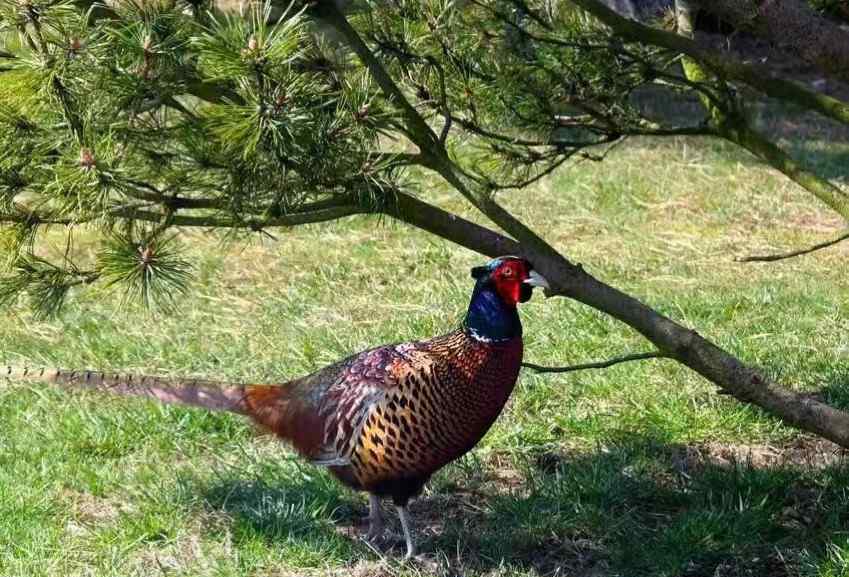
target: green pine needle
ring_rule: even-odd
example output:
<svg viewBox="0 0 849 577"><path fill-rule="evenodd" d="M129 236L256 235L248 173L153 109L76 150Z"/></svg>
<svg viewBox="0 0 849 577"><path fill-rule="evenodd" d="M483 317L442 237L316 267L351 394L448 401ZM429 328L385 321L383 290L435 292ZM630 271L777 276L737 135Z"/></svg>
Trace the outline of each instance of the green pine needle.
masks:
<svg viewBox="0 0 849 577"><path fill-rule="evenodd" d="M11 274L0 277L0 306L9 304L22 294L28 295L31 307L37 319L53 318L59 315L71 288L94 281L97 276L94 272L81 271L70 263L65 269L34 255L27 255L17 259L13 265Z"/></svg>
<svg viewBox="0 0 849 577"><path fill-rule="evenodd" d="M177 297L186 293L192 270L191 264L179 257L179 251L174 238L137 240L129 236L115 235L98 254L97 270L108 286L116 286L124 291L124 304L134 301L140 301L146 308L170 310L175 304Z"/></svg>

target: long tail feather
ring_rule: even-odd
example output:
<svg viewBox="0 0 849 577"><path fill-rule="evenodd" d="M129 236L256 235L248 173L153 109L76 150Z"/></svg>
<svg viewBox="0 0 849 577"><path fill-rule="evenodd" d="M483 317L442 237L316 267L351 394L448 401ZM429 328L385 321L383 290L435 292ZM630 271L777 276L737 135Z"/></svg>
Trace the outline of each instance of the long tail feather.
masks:
<svg viewBox="0 0 849 577"><path fill-rule="evenodd" d="M248 414L247 391L252 388L245 385L196 379L166 378L153 376L56 369L33 368L5 366L0 368L0 380L23 381L39 381L52 383L71 388L85 388L128 396L149 397L165 403L198 407L211 410L226 411L242 414Z"/></svg>

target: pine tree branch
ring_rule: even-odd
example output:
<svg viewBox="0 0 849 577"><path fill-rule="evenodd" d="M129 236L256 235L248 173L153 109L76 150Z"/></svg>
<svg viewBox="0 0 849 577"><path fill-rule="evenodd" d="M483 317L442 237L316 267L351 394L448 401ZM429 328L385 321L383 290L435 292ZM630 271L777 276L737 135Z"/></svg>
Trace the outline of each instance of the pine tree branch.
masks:
<svg viewBox="0 0 849 577"><path fill-rule="evenodd" d="M492 140L508 144L533 147L553 147L572 148L579 149L609 142L611 141L607 138L596 141L569 141L553 139L531 139L495 132L481 126L472 120L466 117L451 114L450 119L459 125L465 130L473 134ZM585 128L597 130L597 126L588 123ZM569 125L574 127L580 125L573 124Z"/></svg>
<svg viewBox="0 0 849 577"><path fill-rule="evenodd" d="M559 255L555 261L529 251L527 247L498 233L401 193L397 195L396 208L387 214L467 248L491 257L512 254L528 257L536 270L542 273L551 284L548 295L572 298L613 317L635 329L671 358L685 365L720 387L721 391L745 403L751 403L778 417L786 423L829 439L844 447L849 447L849 414L806 395L785 388L697 333L662 315L642 302L597 279Z"/></svg>
<svg viewBox="0 0 849 577"><path fill-rule="evenodd" d="M370 154L379 161L378 162L401 166L404 165L422 165L424 161L420 153L394 152L376 152Z"/></svg>
<svg viewBox="0 0 849 577"><path fill-rule="evenodd" d="M553 161L548 166L534 174L522 180L512 181L504 181L497 183L490 183L489 187L492 191L507 190L519 190L528 187L551 174L560 167L570 158L577 153L577 150L573 150L566 153L558 153Z"/></svg>
<svg viewBox="0 0 849 577"><path fill-rule="evenodd" d="M222 82L206 81L194 79L185 83L185 92L190 95L207 102L215 104L221 104L230 103L240 105L246 104L244 99L234 90Z"/></svg>
<svg viewBox="0 0 849 577"><path fill-rule="evenodd" d="M168 221L170 227L196 227L261 230L267 228L295 226L312 223L324 222L358 214L367 214L374 211L368 207L353 203L348 198L332 198L327 200L304 205L289 213L266 218L256 214L248 215L244 218L224 217L212 215L197 216L193 215L172 214ZM96 220L99 216L88 217L84 219L58 218L29 211L20 206L18 211L13 213L0 213L0 223L45 224L68 226L83 224ZM134 206L124 206L109 210L104 216L146 222L161 223L164 217L162 213ZM203 204L212 199L179 199ZM168 203L167 196L163 203Z"/></svg>
<svg viewBox="0 0 849 577"><path fill-rule="evenodd" d="M736 262L772 262L809 254L835 245L845 240L849 239L849 231L831 240L816 244L806 248L784 253L768 255L754 255L734 258Z"/></svg>
<svg viewBox="0 0 849 577"><path fill-rule="evenodd" d="M366 207L355 205L338 206L308 211L301 211L270 218L251 216L243 219L230 217L174 215L170 219L171 226L180 227L223 228L230 229L247 229L258 231L268 228L283 227L289 227L313 223L326 222L358 214L365 214L370 212ZM163 214L139 209L121 209L112 212L110 216L132 220L159 223L163 218Z"/></svg>
<svg viewBox="0 0 849 577"><path fill-rule="evenodd" d="M466 199L501 228L522 242L528 252L554 261L559 260L565 267L574 267L552 247L511 213L499 205L492 196L492 190L479 186L473 187L467 184L468 179L450 158L443 145L421 115L410 103L385 68L336 6L333 2L322 2L315 9L317 15L337 31L366 67L385 95L399 110L406 124L406 131L411 140L420 148L423 164L438 173Z"/></svg>
<svg viewBox="0 0 849 577"><path fill-rule="evenodd" d="M359 206L331 208L309 212L301 212L265 219L254 217L243 219L222 218L211 216L198 216L176 215L170 218L170 225L176 227L189 227L262 230L268 228L289 227L312 223L326 222L358 214L367 214L371 211ZM79 220L44 217L36 215L23 215L0 213L0 223L41 224L49 224L65 226L84 224L94 219ZM164 219L164 214L135 208L123 208L110 211L109 216L113 218L121 218L142 222L160 223Z"/></svg>
<svg viewBox="0 0 849 577"><path fill-rule="evenodd" d="M102 0L74 0L74 4L80 9L80 11L89 15L90 22L93 22L98 19L105 18L116 20L120 19L120 15L105 2Z"/></svg>
<svg viewBox="0 0 849 577"><path fill-rule="evenodd" d="M438 154L442 148L438 137L427 123L411 104L377 58L339 10L334 2L319 2L313 9L314 14L336 30L368 69L375 80L388 99L398 108L406 122L406 129L410 132L410 136L421 149L422 153L427 155Z"/></svg>
<svg viewBox="0 0 849 577"><path fill-rule="evenodd" d="M521 365L538 373L564 373L592 369L604 369L622 363L659 358L670 358L669 354L658 351L653 352L637 353L613 358L603 361L582 364L569 366L556 367L544 366L532 363L524 362Z"/></svg>
<svg viewBox="0 0 849 577"><path fill-rule="evenodd" d="M665 128L660 126L630 127L620 127L615 131L610 131L607 127L601 128L593 123L564 121L563 125L573 128L585 128L603 133L607 137L594 141L570 141L554 139L531 139L494 132L481 126L470 119L456 115L451 115L452 120L469 132L485 138L505 143L523 146L540 147L552 146L581 149L608 143L622 136L717 136L716 130L706 124ZM554 119L560 122L560 117Z"/></svg>
<svg viewBox="0 0 849 577"><path fill-rule="evenodd" d="M706 125L693 126L673 127L665 128L661 127L655 128L639 128L627 129L624 133L630 136L649 136L664 137L687 136L717 136L717 132L715 128L705 124Z"/></svg>
<svg viewBox="0 0 849 577"><path fill-rule="evenodd" d="M769 96L794 103L834 119L845 124L849 124L849 103L808 89L801 84L772 76L763 68L741 62L725 54L702 47L692 40L676 34L647 26L635 21L622 17L599 0L571 0L576 4L597 18L626 40L656 45L685 54L704 64L720 76L742 82Z"/></svg>
<svg viewBox="0 0 849 577"><path fill-rule="evenodd" d="M38 225L42 224L68 226L79 224L81 222L66 218L57 218L39 214L32 212L8 213L4 212L0 212L0 223L15 224L29 224Z"/></svg>
<svg viewBox="0 0 849 577"><path fill-rule="evenodd" d="M220 209L225 207L226 203L223 199L213 198L193 198L183 197L176 195L169 195L159 190L155 187L145 182L132 179L124 179L126 183L130 184L132 188L126 187L122 190L126 195L136 199L159 204L172 210L191 209Z"/></svg>

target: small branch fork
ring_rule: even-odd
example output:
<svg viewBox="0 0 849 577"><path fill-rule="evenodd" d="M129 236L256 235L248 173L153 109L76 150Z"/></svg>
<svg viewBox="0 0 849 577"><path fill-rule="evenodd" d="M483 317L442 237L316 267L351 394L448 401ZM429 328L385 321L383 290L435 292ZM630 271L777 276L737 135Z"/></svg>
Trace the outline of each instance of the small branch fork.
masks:
<svg viewBox="0 0 849 577"><path fill-rule="evenodd" d="M564 373L592 369L604 369L622 363L659 358L672 358L669 354L659 351L638 353L621 356L602 361L587 363L583 364L559 367L552 367L544 366L532 363L523 362L522 366L531 370L537 373Z"/></svg>
<svg viewBox="0 0 849 577"><path fill-rule="evenodd" d="M835 238L806 248L784 253L768 255L754 255L734 258L736 262L772 262L791 258L808 254L833 246L845 240L849 239L849 231Z"/></svg>

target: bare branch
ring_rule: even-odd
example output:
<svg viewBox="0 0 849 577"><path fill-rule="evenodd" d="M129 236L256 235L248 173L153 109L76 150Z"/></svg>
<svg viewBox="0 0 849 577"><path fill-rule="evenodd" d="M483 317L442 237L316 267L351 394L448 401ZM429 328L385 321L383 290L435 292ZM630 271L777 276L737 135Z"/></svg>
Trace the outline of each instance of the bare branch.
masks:
<svg viewBox="0 0 849 577"><path fill-rule="evenodd" d="M191 198L181 197L177 195L168 195L151 184L141 181L130 179L124 179L126 183L132 185L132 189L125 188L124 191L128 196L138 199L160 204L173 210L186 209L202 209L223 208L226 204L222 199L206 198Z"/></svg>
<svg viewBox="0 0 849 577"><path fill-rule="evenodd" d="M356 205L342 205L329 207L312 211L296 212L272 218L261 218L253 217L244 219L226 218L210 216L197 216L175 215L170 220L171 225L179 227L228 228L235 229L240 228L258 231L266 228L295 226L312 223L324 222L358 214L364 214L370 212L367 208ZM152 222L161 222L163 214L135 209L114 211L113 216L121 218L129 218L134 220Z"/></svg>
<svg viewBox="0 0 849 577"><path fill-rule="evenodd" d="M557 367L551 367L539 365L532 363L523 362L522 366L538 373L564 373L592 369L600 369L607 368L622 363L658 358L671 358L671 355L658 351L632 354L601 361L569 366Z"/></svg>
<svg viewBox="0 0 849 577"><path fill-rule="evenodd" d="M754 255L743 257L734 258L736 262L771 262L795 257L804 255L833 246L845 240L849 239L849 231L831 240L816 244L807 248L784 253L769 255Z"/></svg>
<svg viewBox="0 0 849 577"><path fill-rule="evenodd" d="M709 125L700 125L696 126L687 126L663 128L664 127L653 128L649 127L645 128L629 128L623 132L630 136L657 136L661 137L676 136L718 136L717 131Z"/></svg>
<svg viewBox="0 0 849 577"><path fill-rule="evenodd" d="M559 124L560 118L555 118L559 125L585 128L589 130L596 130L606 136L595 141L572 141L553 139L530 139L507 134L497 133L487 129L467 117L452 115L451 119L456 122L466 130L479 136L508 144L533 147L584 148L607 143L617 138L621 135L610 133L607 128L602 128L589 123L581 124L575 122L567 124ZM698 134L706 134L702 129ZM694 132L687 132L688 135Z"/></svg>
<svg viewBox="0 0 849 577"><path fill-rule="evenodd" d="M56 218L48 216L42 216L35 213L16 212L14 213L0 213L0 224L4 223L19 224L51 224L68 226L80 223L71 219L63 218Z"/></svg>

